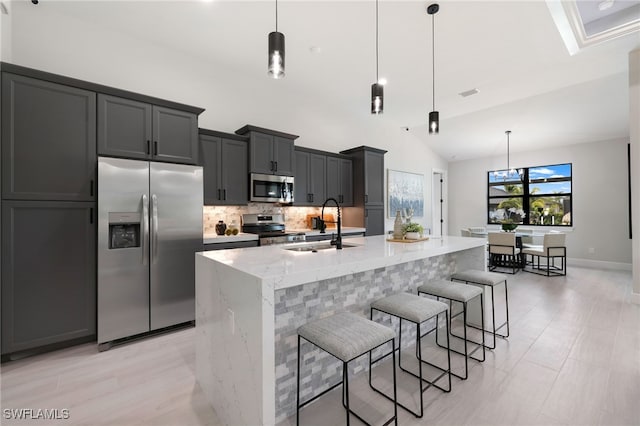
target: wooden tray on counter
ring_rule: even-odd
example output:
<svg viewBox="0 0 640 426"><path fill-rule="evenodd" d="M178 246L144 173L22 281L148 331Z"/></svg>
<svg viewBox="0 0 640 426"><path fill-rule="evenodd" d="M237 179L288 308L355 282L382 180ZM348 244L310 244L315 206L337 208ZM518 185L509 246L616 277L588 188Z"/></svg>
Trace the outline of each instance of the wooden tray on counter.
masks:
<svg viewBox="0 0 640 426"><path fill-rule="evenodd" d="M424 238L414 239L400 239L392 238L386 240L389 242L395 242L408 243L412 243L424 241L429 240L429 237L422 237Z"/></svg>

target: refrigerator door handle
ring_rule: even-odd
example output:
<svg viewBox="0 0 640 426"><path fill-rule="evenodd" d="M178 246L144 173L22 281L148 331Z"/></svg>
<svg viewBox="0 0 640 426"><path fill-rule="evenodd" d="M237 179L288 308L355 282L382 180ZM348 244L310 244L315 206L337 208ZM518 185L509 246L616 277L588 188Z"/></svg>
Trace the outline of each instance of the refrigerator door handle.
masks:
<svg viewBox="0 0 640 426"><path fill-rule="evenodd" d="M152 202L151 204L152 226L152 256L151 261L155 262L157 258L158 242L158 210L157 197L154 193L151 198Z"/></svg>
<svg viewBox="0 0 640 426"><path fill-rule="evenodd" d="M142 236L141 240L142 252L142 264L147 265L149 261L149 249L148 245L149 237L149 209L148 198L146 194L143 194L141 198L142 198Z"/></svg>

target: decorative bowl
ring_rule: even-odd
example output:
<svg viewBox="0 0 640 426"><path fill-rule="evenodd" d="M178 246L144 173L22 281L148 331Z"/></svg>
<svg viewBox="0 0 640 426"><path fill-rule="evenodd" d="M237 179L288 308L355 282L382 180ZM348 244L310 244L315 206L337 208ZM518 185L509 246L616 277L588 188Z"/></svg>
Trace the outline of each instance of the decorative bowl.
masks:
<svg viewBox="0 0 640 426"><path fill-rule="evenodd" d="M502 223L502 230L506 231L507 232L511 232L515 230L517 228L518 224L514 223Z"/></svg>

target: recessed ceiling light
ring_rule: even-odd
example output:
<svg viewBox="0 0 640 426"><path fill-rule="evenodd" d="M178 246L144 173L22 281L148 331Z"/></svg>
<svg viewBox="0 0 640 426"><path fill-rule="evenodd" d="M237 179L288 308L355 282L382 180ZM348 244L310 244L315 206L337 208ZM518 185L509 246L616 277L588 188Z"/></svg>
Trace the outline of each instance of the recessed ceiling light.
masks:
<svg viewBox="0 0 640 426"><path fill-rule="evenodd" d="M309 51L313 54L320 54L322 52L322 48L318 46L311 46L309 49Z"/></svg>
<svg viewBox="0 0 640 426"><path fill-rule="evenodd" d="M475 88L459 93L460 96L465 97L466 97L479 93L479 90Z"/></svg>
<svg viewBox="0 0 640 426"><path fill-rule="evenodd" d="M612 7L614 3L614 0L606 0L604 1L603 1L598 4L598 8L600 11L604 11Z"/></svg>

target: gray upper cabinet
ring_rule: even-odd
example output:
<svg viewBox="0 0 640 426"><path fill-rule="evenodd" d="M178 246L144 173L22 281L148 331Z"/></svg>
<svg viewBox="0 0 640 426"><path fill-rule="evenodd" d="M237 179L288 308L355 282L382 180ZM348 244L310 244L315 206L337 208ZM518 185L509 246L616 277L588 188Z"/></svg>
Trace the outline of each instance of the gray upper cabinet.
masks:
<svg viewBox="0 0 640 426"><path fill-rule="evenodd" d="M248 174L247 169L248 147L247 141L233 134L228 137L218 136L218 132L200 130L200 163L203 167L204 177L204 205L246 205L248 201Z"/></svg>
<svg viewBox="0 0 640 426"><path fill-rule="evenodd" d="M327 197L335 198L343 206L347 207L353 205L353 173L351 160L332 156L327 156L327 172L326 185Z"/></svg>
<svg viewBox="0 0 640 426"><path fill-rule="evenodd" d="M384 155L387 151L364 146L340 152L341 154L350 156L353 164L353 204L354 208L345 210L344 226L366 227L366 236L373 235L380 235L384 233Z"/></svg>
<svg viewBox="0 0 640 426"><path fill-rule="evenodd" d="M327 197L326 193L327 157L321 154L300 150L295 150L295 167L294 200L294 204L300 206L319 206L325 201Z"/></svg>
<svg viewBox="0 0 640 426"><path fill-rule="evenodd" d="M197 115L193 113L160 106L152 105L147 103L109 95L99 94L98 99L98 153L102 155L177 163L196 164L198 152Z"/></svg>
<svg viewBox="0 0 640 426"><path fill-rule="evenodd" d="M249 173L273 174L287 176L294 176L294 140L299 136L248 125L234 132L239 135L244 135L249 137Z"/></svg>
<svg viewBox="0 0 640 426"><path fill-rule="evenodd" d="M20 201L4 201L2 207L2 291L1 295L2 313L2 355L60 342L86 337L90 339L96 332L96 245L95 202Z"/></svg>
<svg viewBox="0 0 640 426"><path fill-rule="evenodd" d="M2 195L4 199L16 199L78 201L95 201L96 157L96 96L94 92L4 72L2 76Z"/></svg>
<svg viewBox="0 0 640 426"><path fill-rule="evenodd" d="M164 107L157 106L153 106L153 148L152 155L154 160L190 164L197 164L198 142L198 128L197 115L189 112L180 111Z"/></svg>
<svg viewBox="0 0 640 426"><path fill-rule="evenodd" d="M151 154L152 128L152 105L145 103L108 95L98 94L98 153L102 155L123 157L135 159L149 159Z"/></svg>

